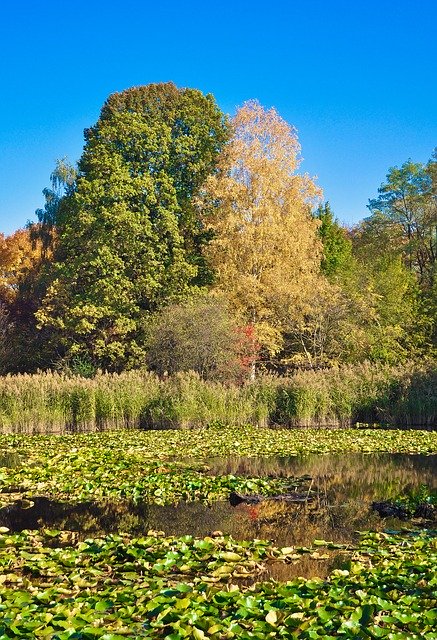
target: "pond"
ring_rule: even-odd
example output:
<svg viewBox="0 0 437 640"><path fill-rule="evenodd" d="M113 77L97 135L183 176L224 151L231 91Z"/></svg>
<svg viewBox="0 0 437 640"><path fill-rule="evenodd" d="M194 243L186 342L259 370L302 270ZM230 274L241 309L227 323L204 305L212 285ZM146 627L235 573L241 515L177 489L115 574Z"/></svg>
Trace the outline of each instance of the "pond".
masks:
<svg viewBox="0 0 437 640"><path fill-rule="evenodd" d="M355 542L357 530L378 530L388 527L394 529L411 526L411 523L392 518L382 518L371 508L373 501L383 501L417 493L423 484L432 489L437 489L437 456L397 454L326 454L301 457L279 458L233 458L215 459L209 462L206 473L216 475L234 474L240 476L290 478L290 490L294 489L294 478L304 479L305 492L312 498L307 502L295 504L266 500L257 505L243 504L233 507L226 501L217 501L210 505L193 502L169 506L140 503L135 505L127 501L70 504L51 500L43 496L22 500L0 510L0 525L9 527L13 531L46 527L75 531L82 537L119 531L139 535L150 530L163 530L166 534L177 536L188 534L202 537L218 530L237 539L267 538L280 546L307 546L316 538L342 543Z"/></svg>
<svg viewBox="0 0 437 640"><path fill-rule="evenodd" d="M400 637L434 638L436 615L432 610L435 600L437 509L430 500L430 515L414 515L411 506L437 490L437 455L330 453L290 457L214 457L210 454L186 460L187 449L196 455L189 432L177 458L169 458L174 453L164 440L157 453L141 440L142 434L96 437L94 444L87 437L6 444L0 456L1 505L0 518L0 533L4 574L0 592L6 609L4 619L18 637L32 637L41 632L67 638L73 620L75 634L97 627L110 637L181 637L180 628L191 637L224 637L232 626L235 637L244 637L244 628L257 630L256 637L305 636L305 629L319 631L310 637ZM407 518L382 517L373 508L373 502L393 503L399 499L409 507ZM229 502L233 494L249 494L235 507ZM355 441L342 441L340 446L352 452ZM320 444L318 433L313 435L313 447Z"/></svg>

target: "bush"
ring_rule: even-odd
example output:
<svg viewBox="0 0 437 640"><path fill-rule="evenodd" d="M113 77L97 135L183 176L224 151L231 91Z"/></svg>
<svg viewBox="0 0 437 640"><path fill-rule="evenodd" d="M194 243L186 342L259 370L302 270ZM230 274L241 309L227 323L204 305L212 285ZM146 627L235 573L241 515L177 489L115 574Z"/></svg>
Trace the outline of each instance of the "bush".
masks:
<svg viewBox="0 0 437 640"><path fill-rule="evenodd" d="M238 382L247 377L247 372L250 365L248 354L251 349L250 339L238 326L237 320L231 315L224 301L217 297L209 296L199 298L188 303L168 306L154 318L148 345L146 362L149 368L161 376L182 372L195 371L202 379L226 382Z"/></svg>

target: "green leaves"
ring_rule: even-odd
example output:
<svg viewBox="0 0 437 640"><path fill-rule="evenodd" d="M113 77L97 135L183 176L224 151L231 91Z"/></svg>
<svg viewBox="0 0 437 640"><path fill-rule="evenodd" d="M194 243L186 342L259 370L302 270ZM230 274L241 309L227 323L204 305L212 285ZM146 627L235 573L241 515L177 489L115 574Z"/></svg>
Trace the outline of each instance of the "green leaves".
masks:
<svg viewBox="0 0 437 640"><path fill-rule="evenodd" d="M32 455L32 464L9 470L5 475L3 491L7 490L7 485L21 485L21 499L25 495L43 494L58 499L63 498L71 501L102 500L106 498L131 501L135 503L146 502L163 505L195 501L207 503L228 497L231 491L269 494L282 492L289 483L284 479L270 479L237 477L233 475L217 476L206 473L207 468L195 463L161 462L148 459L142 448L135 453L123 454L122 435L117 449L109 446L84 447L70 456L69 447L61 454L62 445L58 438L47 439L34 449ZM0 501L17 500L17 493L0 493ZM25 506L31 501L24 500Z"/></svg>
<svg viewBox="0 0 437 640"><path fill-rule="evenodd" d="M145 323L149 314L166 303L188 298L205 279L200 249L202 232L197 209L193 203L198 189L208 173L214 169L217 156L227 136L225 120L213 99L191 89L178 90L172 83L135 88L109 98L96 125L86 130L86 142L75 184L63 201L61 210L56 221L59 237L55 260L51 270L51 284L37 314L40 327L52 328L68 357L89 358L95 366L115 371L144 363Z"/></svg>
<svg viewBox="0 0 437 640"><path fill-rule="evenodd" d="M30 531L1 537L0 561L9 565L0 585L0 637L47 638L54 640L103 638L107 640L123 638L239 638L298 637L302 639L348 637L391 638L434 638L437 615L435 604L435 572L437 560L436 536L431 533L398 535L364 533L353 555L353 562L361 567L359 571L335 571L325 580L296 579L288 583L267 582L246 586L235 586L236 556L248 567L253 557L269 563L272 556L282 563L280 551L265 541L237 542L228 537L197 539L187 536L176 538L149 534L141 538L114 535L73 546L60 547L61 537L51 538ZM212 576L219 566L229 567L219 584L205 582L204 577ZM183 562L189 566L189 572L183 576L173 569ZM165 560L170 554L174 563L165 567ZM133 559L127 572L126 558ZM158 564L165 568L158 573L156 568Z"/></svg>
<svg viewBox="0 0 437 640"><path fill-rule="evenodd" d="M234 455L237 441L240 456L260 456L267 457L314 453L390 451L424 453L435 451L437 447L436 432L363 430L270 430L251 427L211 427L188 432L183 430L161 431L125 431L59 436L0 436L0 446L5 453L13 450L23 461L22 465L3 469L0 482L0 501L6 503L19 497L27 499L39 494L74 501L111 499L153 503L158 505L173 504L183 501L201 501L205 503L228 497L230 492L271 494L284 492L290 481L284 478L240 477L223 470L223 475L211 472L201 459ZM200 460L182 463L167 459L176 456L182 458L194 458ZM81 411L86 411L82 403Z"/></svg>
<svg viewBox="0 0 437 640"><path fill-rule="evenodd" d="M318 539L306 547L276 547L266 540L237 541L218 532L200 539L189 534L178 537L152 531L138 537L116 534L71 544L72 533L54 529L41 532L25 531L15 534L3 527L0 532L0 638L48 638L52 640L78 640L134 638L207 638L214 640L284 638L327 639L341 637L401 639L407 637L433 640L437 618L436 599L437 538L433 532L398 534L363 532L358 545L353 547ZM2 498L8 499L10 488L21 488L21 494L45 494L73 500L111 498L115 504L127 498L167 504L183 500L211 501L227 495L231 489L243 492L278 493L289 479L258 477L246 478L235 474L213 475L202 459L231 452L235 445L246 455L272 455L294 451L401 450L434 451L435 433L362 430L322 431L214 427L196 431L139 432L125 431L63 436L0 436L0 449L17 453L22 465L2 469ZM340 550L346 562L324 579L294 579L288 582L260 581L268 568L324 558L333 550ZM198 459L184 462L179 461L190 454ZM427 496L424 488L419 489L420 500Z"/></svg>

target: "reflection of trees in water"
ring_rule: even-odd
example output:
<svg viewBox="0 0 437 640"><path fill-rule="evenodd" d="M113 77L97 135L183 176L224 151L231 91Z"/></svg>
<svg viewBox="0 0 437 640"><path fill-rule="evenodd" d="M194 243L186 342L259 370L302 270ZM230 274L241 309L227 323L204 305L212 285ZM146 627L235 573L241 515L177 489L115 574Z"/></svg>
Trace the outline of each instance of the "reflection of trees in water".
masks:
<svg viewBox="0 0 437 640"><path fill-rule="evenodd" d="M242 504L234 508L224 502L215 503L209 507L194 503L182 504L175 508L169 507L152 507L149 513L149 522L152 528L161 529L172 535L183 535L187 533L197 536L206 536L217 529L237 539L266 539L274 541L278 546L305 546L311 544L313 540L318 538L336 542L348 543L356 539L356 531L362 529L381 530L387 526L395 528L401 526L401 522L383 520L374 512L369 509L372 499L364 505L361 500L351 499L345 502L340 495L341 502L332 503L327 490L323 487L315 487L315 499L307 504L287 504L279 502L266 501L254 506Z"/></svg>
<svg viewBox="0 0 437 640"><path fill-rule="evenodd" d="M80 537L85 538L90 535L101 535L120 531L129 532L142 532L147 521L147 505L137 506L122 502L116 503L105 502L97 503L88 502L84 503L72 504L65 502L58 502L45 497L36 497L31 501L20 499L4 508L0 509L0 526L5 526L14 531L19 531L25 529L55 528L61 530L80 532Z"/></svg>
<svg viewBox="0 0 437 640"><path fill-rule="evenodd" d="M262 572L246 579L238 580L233 580L236 584L248 586L255 583L273 579L280 582L284 582L298 577L307 578L317 576L323 578L327 577L335 569L342 568L346 562L350 559L350 554L336 550L329 552L324 552L317 557L317 552L314 554L303 554L297 559L292 562L265 562Z"/></svg>
<svg viewBox="0 0 437 640"><path fill-rule="evenodd" d="M236 475L261 476L290 476L309 474L312 478L313 501L303 505L287 505L275 502L265 502L258 506L241 505L233 511L217 505L208 510L207 515L191 513L192 521L190 531L196 531L203 535L208 532L205 523L212 529L218 528L240 539L257 537L271 539L278 544L289 545L308 545L315 537L340 542L350 542L357 530L380 530L387 527L398 528L406 524L397 520L383 520L369 508L373 501L392 499L424 484L435 485L436 456L418 456L378 454L379 455L352 455L310 456L300 459L245 459L237 458L212 461L210 465L211 472L219 474L232 473Z"/></svg>
<svg viewBox="0 0 437 640"><path fill-rule="evenodd" d="M348 543L356 539L355 531L360 528L377 530L382 527L382 520L374 514L362 509L358 512L353 508L337 508L327 504L322 498L317 498L314 502L303 505L282 505L275 503L263 503L260 507L257 520L241 510L239 515L238 528L234 526L233 535L241 538L252 537L269 539L281 546L310 545L314 539L324 539L335 542Z"/></svg>
<svg viewBox="0 0 437 640"><path fill-rule="evenodd" d="M216 473L230 473L253 476L289 476L292 487L292 476L310 475L305 484L311 487L313 501L303 504L287 504L268 500L256 505L240 505L234 508L224 501L207 506L199 503L182 503L176 506L134 505L127 502L109 502L72 505L50 501L46 498L36 499L34 507L22 509L19 504L8 510L0 510L0 525L16 529L48 527L79 532L80 537L95 536L118 532L141 536L151 529L164 531L168 535L182 536L188 534L202 537L218 529L238 539L260 538L273 540L276 544L286 546L310 544L313 539L320 538L337 542L351 542L357 530L379 530L386 527L398 528L406 524L381 518L369 509L372 501L389 500L424 484L434 487L437 456L374 455L312 456L300 459L231 459L216 461L211 465Z"/></svg>
<svg viewBox="0 0 437 640"><path fill-rule="evenodd" d="M236 475L293 477L308 474L312 479L311 487L314 498L312 502L304 505L283 505L273 503L262 505L257 519L250 520L250 512L247 516L241 534L273 539L280 544L309 544L313 538L322 538L340 542L349 542L353 537L356 530L379 530L390 526L394 528L406 525L396 520L383 520L374 512L370 511L370 504L375 501L395 499L400 495L408 493L423 484L436 487L437 456L394 454L360 454L338 455L327 454L295 458L260 459L256 458L232 458L214 461L209 465L214 473L232 473ZM262 510L270 512L262 518Z"/></svg>
<svg viewBox="0 0 437 640"><path fill-rule="evenodd" d="M289 477L307 475L314 477L325 477L336 478L339 485L344 484L348 486L348 491L353 490L359 493L361 487L366 485L379 487L385 491L390 491L391 484L398 490L400 485L407 486L418 486L423 483L432 486L437 486L437 455L431 456L399 454L353 454L333 454L311 455L304 457L282 458L241 458L237 457L222 459L216 459L209 462L210 472L218 475L229 474L248 476L264 476Z"/></svg>
<svg viewBox="0 0 437 640"><path fill-rule="evenodd" d="M199 503L182 503L177 506L135 505L127 503L86 503L75 505L54 502L47 499L36 499L33 507L25 509L12 505L0 511L0 524L16 530L46 527L78 532L80 538L123 532L138 536L145 535L150 529L163 531L168 535L180 536L188 534L201 537L218 530L237 539L270 539L280 546L307 545L317 538L347 543L354 539L354 532L358 529L381 529L388 524L376 514L368 511L368 506L353 500L345 503L331 504L327 490L318 488L313 501L309 503L288 505L280 502L265 501L256 506L243 504L233 509L227 502L217 502L209 507ZM393 521L392 526L400 524Z"/></svg>

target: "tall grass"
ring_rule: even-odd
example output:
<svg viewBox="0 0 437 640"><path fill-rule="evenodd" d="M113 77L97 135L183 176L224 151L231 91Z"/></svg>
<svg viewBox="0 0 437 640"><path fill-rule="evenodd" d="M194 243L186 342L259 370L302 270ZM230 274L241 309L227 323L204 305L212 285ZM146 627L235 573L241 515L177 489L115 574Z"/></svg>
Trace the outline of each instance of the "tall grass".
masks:
<svg viewBox="0 0 437 640"><path fill-rule="evenodd" d="M266 392L268 386L262 382L241 387L235 386L228 386L218 383L202 381L197 374L190 372L177 374L161 384L160 392L145 409L144 413L145 423L156 428L166 428L204 426L213 423L233 425L256 424L262 426L267 424L272 406L272 400Z"/></svg>
<svg viewBox="0 0 437 640"><path fill-rule="evenodd" d="M148 372L128 372L121 374L100 374L92 379L77 377L70 377L57 373L48 372L32 375L5 376L0 378L0 428L1 432L28 433L39 433L98 430L142 426L144 407L159 393L160 385L159 380Z"/></svg>
<svg viewBox="0 0 437 640"><path fill-rule="evenodd" d="M435 367L411 365L400 367L365 365L335 367L329 370L298 372L288 377L264 376L252 383L240 387L202 381L195 373L178 374L165 380L145 371L135 371L118 374L100 374L92 379L68 376L50 372L33 375L8 376L0 378L0 430L4 433L40 433L100 430L133 427L156 428L176 428L204 426L213 423L232 425L247 424L293 426L346 426L356 422L380 422L407 427L418 425L434 426L437 422L437 371Z"/></svg>
<svg viewBox="0 0 437 640"><path fill-rule="evenodd" d="M393 367L364 363L359 365L334 367L328 370L317 372L312 371L298 372L279 386L276 407L278 422L301 426L319 424L343 426L356 422L369 423L385 423L400 426L432 426L437 424L437 369L433 366L420 366L411 364Z"/></svg>

